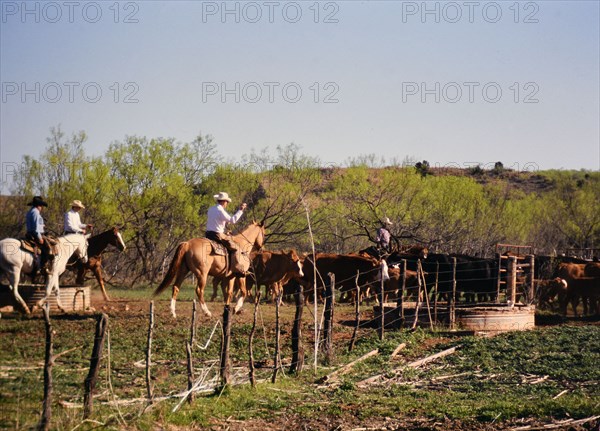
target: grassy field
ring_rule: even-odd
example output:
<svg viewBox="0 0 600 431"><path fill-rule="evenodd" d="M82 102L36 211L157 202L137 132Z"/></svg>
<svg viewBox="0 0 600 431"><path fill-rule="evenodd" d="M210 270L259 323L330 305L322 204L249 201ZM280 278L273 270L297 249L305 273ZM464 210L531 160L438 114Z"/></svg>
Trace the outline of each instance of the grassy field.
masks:
<svg viewBox="0 0 600 431"><path fill-rule="evenodd" d="M461 336L442 331L389 331L381 342L372 328L362 328L355 350L348 354L347 345L352 332L353 307L340 305L336 309L333 365L314 369L312 351L313 337L312 306L304 310L303 342L307 353L305 370L297 376L282 374L274 385L269 380L273 365L275 313L273 304L261 304L254 348L259 384L253 389L247 382L197 396L194 402L172 412L182 398L175 396L187 388L185 342L190 334L192 289L184 289L178 303L178 317L175 321L168 312L168 295L157 299L151 371L154 395L160 400L147 407L144 363L145 357L150 289L124 290L112 289L116 301L106 304L94 296L95 314L54 316L55 354L60 354L53 369L54 387L52 430L94 429L254 429L258 430L285 429L347 430L356 429L432 429L447 430L504 429L588 418L600 414L600 326L598 322L567 321L557 325L544 325L532 331L507 333L488 338ZM40 315L30 318L4 313L0 321L0 429L32 429L39 419L43 395L44 322ZM210 343L207 342L223 310L221 302L208 303L214 317L199 317L194 357L196 376L207 374L207 381L217 374L221 332L218 325ZM97 314L102 311L109 315L109 330L91 420L82 422L83 382L88 372ZM231 356L234 377L240 381L247 376L249 335L253 308L247 303L242 314L233 318ZM290 340L294 306L282 306L282 361L289 366L291 355ZM339 379L323 384L318 379L375 348L381 353L357 365ZM416 369L405 367L406 363L455 346L457 352ZM385 376L377 383L364 387L357 382L379 373ZM599 419L576 425L572 429L598 429ZM401 341L408 345L393 359L390 354ZM373 311L363 307L364 319Z"/></svg>

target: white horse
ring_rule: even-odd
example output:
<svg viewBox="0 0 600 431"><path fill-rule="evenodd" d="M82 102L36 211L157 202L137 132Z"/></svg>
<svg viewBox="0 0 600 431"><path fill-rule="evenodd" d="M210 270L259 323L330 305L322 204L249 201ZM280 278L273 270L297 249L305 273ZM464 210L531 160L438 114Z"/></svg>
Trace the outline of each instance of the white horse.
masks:
<svg viewBox="0 0 600 431"><path fill-rule="evenodd" d="M25 302L19 294L18 290L21 274L28 274L33 271L34 261L34 254L21 250L20 245L20 241L16 239L8 238L0 241L0 273L6 273L9 281L9 286L18 304L24 309L27 314L31 312ZM65 271L67 262L74 253L77 253L80 258L87 262L87 237L80 234L70 234L65 236L59 237L56 247L56 254L49 270L46 286L46 296L39 301L34 307L34 309L43 304L49 296L54 289L57 296L57 304L60 310L64 311L60 300L58 278Z"/></svg>

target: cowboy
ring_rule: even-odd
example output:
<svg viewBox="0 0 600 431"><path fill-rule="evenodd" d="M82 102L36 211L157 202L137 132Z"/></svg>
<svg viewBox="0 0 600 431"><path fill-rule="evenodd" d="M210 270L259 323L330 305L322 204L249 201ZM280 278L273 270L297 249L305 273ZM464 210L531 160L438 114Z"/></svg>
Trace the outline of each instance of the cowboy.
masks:
<svg viewBox="0 0 600 431"><path fill-rule="evenodd" d="M217 204L209 208L205 236L207 238L222 244L226 247L230 254L234 253L239 248L233 239L225 230L227 223L235 224L241 217L246 207L246 203L242 203L233 216L227 213L226 209L231 200L227 192L220 192L214 196Z"/></svg>
<svg viewBox="0 0 600 431"><path fill-rule="evenodd" d="M73 200L71 204L71 210L65 213L64 218L64 234L71 234L75 233L80 234L85 234L87 230L92 228L94 226L90 224L85 224L81 222L79 211L86 207L78 200Z"/></svg>
<svg viewBox="0 0 600 431"><path fill-rule="evenodd" d="M43 208L48 206L41 196L34 196L31 202L27 204L31 207L27 213L25 218L26 224L26 239L31 241L36 245L35 250L35 258L36 264L34 267L32 274L32 279L35 279L36 272L40 269L45 269L46 263L54 257L51 253L51 248L49 239L45 236L44 220L41 214ZM41 257L38 253L38 247L41 252Z"/></svg>
<svg viewBox="0 0 600 431"><path fill-rule="evenodd" d="M391 235L388 229L393 224L387 216L379 229L378 228L375 241L378 248L386 252L390 252L390 241Z"/></svg>

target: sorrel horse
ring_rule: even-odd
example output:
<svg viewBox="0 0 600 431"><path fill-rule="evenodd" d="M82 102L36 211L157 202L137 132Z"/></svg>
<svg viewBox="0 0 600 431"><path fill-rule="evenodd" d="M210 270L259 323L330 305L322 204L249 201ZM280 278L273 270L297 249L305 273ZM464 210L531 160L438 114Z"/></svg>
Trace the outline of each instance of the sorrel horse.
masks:
<svg viewBox="0 0 600 431"><path fill-rule="evenodd" d="M124 251L126 246L118 227L114 227L104 232L93 236L88 239L88 259L86 263L72 257L69 261L70 270L77 270L77 274L76 283L82 286L85 280L85 275L88 270L92 271L100 287L105 301L111 301L106 291L102 273L102 255L107 246L111 245L115 247L120 251Z"/></svg>
<svg viewBox="0 0 600 431"><path fill-rule="evenodd" d="M242 294L234 308L237 313L241 308L245 297L245 285L243 277L237 277L228 272L227 263L225 256L214 254L209 240L205 238L195 238L178 245L168 271L164 279L154 292L154 296L162 293L175 278L175 282L172 289L172 297L170 306L173 317L176 317L175 304L182 283L190 271L195 275L197 280L196 293L201 309L208 316L212 316L204 300L204 290L206 286L208 274L217 279L228 283L227 293L224 299L226 305L230 304L233 297L234 284L238 281ZM263 224L253 222L241 232L233 237L243 253L249 256L252 249L259 249L264 245L265 230Z"/></svg>
<svg viewBox="0 0 600 431"><path fill-rule="evenodd" d="M23 251L20 247L20 240L16 239L8 238L0 241L0 272L6 273L9 281L9 285L17 302L27 314L30 314L30 310L20 295L18 289L20 278L22 273L27 274L33 272L34 260L34 256L32 252ZM46 285L46 297L41 299L34 307L34 309L45 301L53 290L57 296L57 306L62 310L59 293L59 277L65 270L68 259L75 253L86 262L87 258L87 240L85 236L80 234L70 234L58 238L55 257L51 264L48 275Z"/></svg>

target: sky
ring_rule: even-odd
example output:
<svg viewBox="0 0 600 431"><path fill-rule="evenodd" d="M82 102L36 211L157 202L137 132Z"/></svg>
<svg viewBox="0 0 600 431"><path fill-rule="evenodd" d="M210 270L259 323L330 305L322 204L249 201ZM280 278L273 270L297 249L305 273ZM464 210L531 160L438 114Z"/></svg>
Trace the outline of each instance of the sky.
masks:
<svg viewBox="0 0 600 431"><path fill-rule="evenodd" d="M50 128L60 125L65 133L87 132L86 155L102 155L112 142L123 141L126 136L164 137L187 143L200 134L212 136L219 154L230 161L254 151L295 143L303 154L319 158L323 165L344 165L350 159L372 154L387 160L427 160L433 166L492 166L497 161L517 170L558 169L600 170L600 3L596 1L428 1L264 1L250 2L228 1L50 1L1 1L0 29L0 159L4 184L24 155L38 157L46 147Z"/></svg>

